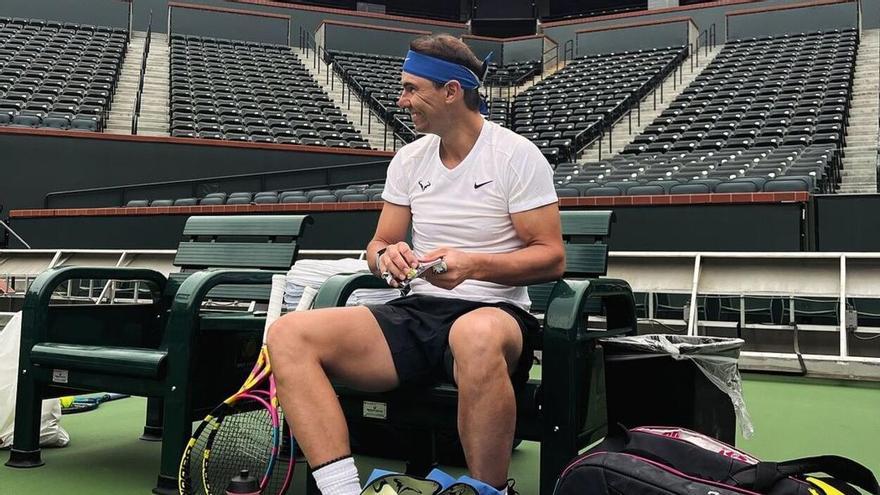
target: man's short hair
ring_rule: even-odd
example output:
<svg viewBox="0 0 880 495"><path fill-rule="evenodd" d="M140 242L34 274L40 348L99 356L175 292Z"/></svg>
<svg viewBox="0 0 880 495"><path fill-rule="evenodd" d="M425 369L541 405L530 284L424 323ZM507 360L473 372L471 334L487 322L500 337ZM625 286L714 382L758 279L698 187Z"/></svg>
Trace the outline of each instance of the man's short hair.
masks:
<svg viewBox="0 0 880 495"><path fill-rule="evenodd" d="M421 36L415 39L410 43L410 49L417 52L461 65L469 69L482 80L484 73L484 65L461 39L445 33ZM481 99L478 89L464 89L464 101L468 109L475 111L479 110ZM442 83L433 82L436 88L443 87Z"/></svg>

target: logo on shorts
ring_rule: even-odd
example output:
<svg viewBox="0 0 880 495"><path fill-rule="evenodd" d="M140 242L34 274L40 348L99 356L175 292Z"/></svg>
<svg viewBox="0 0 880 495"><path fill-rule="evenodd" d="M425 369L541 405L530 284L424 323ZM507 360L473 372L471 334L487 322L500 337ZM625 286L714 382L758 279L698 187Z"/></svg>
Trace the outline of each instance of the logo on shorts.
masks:
<svg viewBox="0 0 880 495"><path fill-rule="evenodd" d="M420 187L423 192L426 191L427 188L431 186L431 182L429 181L427 181L423 183L422 180L419 180L418 183Z"/></svg>

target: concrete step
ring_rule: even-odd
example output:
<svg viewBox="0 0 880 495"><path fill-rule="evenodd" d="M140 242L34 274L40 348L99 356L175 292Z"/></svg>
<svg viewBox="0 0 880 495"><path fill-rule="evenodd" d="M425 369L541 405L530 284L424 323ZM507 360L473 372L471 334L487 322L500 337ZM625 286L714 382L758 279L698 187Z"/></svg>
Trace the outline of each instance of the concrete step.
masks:
<svg viewBox="0 0 880 495"><path fill-rule="evenodd" d="M165 80L169 80L169 72L164 72L156 70L148 63L147 71L145 75L145 79L158 80L160 79ZM138 62L138 67L132 70L121 71L119 77L122 79L134 78L136 81L140 76L140 62Z"/></svg>
<svg viewBox="0 0 880 495"><path fill-rule="evenodd" d="M877 157L852 157L848 155L845 155L842 160L843 167L849 170L854 170L867 167L873 169L877 164Z"/></svg>
<svg viewBox="0 0 880 495"><path fill-rule="evenodd" d="M875 135L861 135L847 136L846 141L847 147L852 146L867 146L876 145L877 141L877 137L875 133Z"/></svg>
<svg viewBox="0 0 880 495"><path fill-rule="evenodd" d="M876 186L871 187L870 183L860 187L854 187L850 189L844 189L842 188L837 191L837 194L872 194L877 192Z"/></svg>
<svg viewBox="0 0 880 495"><path fill-rule="evenodd" d="M167 96L163 97L151 97L147 95L142 95L141 102L142 107L144 106L151 105L162 106L167 107L169 101Z"/></svg>
<svg viewBox="0 0 880 495"><path fill-rule="evenodd" d="M139 116L139 120L152 121L158 123L167 123L169 119L167 113L163 112L154 112L142 110ZM130 121L133 114L133 108L121 108L110 113L110 117L117 117L124 120Z"/></svg>
<svg viewBox="0 0 880 495"><path fill-rule="evenodd" d="M847 145L843 154L841 176L843 181L839 192L877 192L877 175L878 115L878 88L880 84L877 74L878 58L878 30L870 32L866 32L862 39L856 61L853 84L853 97L851 101L850 117L846 138Z"/></svg>
<svg viewBox="0 0 880 495"><path fill-rule="evenodd" d="M876 121L873 125L865 123L851 123L848 127L848 131L855 131L862 134L869 133L877 133L878 128Z"/></svg>
<svg viewBox="0 0 880 495"><path fill-rule="evenodd" d="M150 88L145 86L142 93L142 97L153 98L163 98L168 99L169 95L169 91L165 89ZM137 89L137 85L132 86L118 87L118 91L122 92L129 95L134 99Z"/></svg>

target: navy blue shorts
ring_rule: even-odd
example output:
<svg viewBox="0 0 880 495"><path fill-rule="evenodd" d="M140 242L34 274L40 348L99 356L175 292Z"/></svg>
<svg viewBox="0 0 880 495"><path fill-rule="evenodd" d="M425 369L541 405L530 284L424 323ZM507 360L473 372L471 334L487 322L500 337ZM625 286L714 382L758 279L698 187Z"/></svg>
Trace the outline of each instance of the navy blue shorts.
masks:
<svg viewBox="0 0 880 495"><path fill-rule="evenodd" d="M512 376L514 385L526 382L533 359L533 350L529 346L527 335L537 334L540 330L540 324L536 318L519 307L506 303L489 303L422 295L408 295L381 305L368 305L382 330L389 346L401 385L425 385L444 381L449 382L453 380L453 361L448 342L451 326L460 316L483 307L496 307L510 314L517 322L523 334L523 350L517 367Z"/></svg>

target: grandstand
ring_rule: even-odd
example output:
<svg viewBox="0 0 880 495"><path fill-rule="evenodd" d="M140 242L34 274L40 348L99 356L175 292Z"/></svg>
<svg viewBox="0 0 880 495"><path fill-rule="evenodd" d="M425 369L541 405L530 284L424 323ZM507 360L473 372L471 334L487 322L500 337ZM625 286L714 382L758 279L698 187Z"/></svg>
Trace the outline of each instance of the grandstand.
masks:
<svg viewBox="0 0 880 495"><path fill-rule="evenodd" d="M534 2L535 32L511 32L522 23L482 22L476 0L458 14L376 1L364 12L353 2L283 2L259 0L94 0L90 2L33 0L0 2L0 163L7 165L0 186L0 341L4 325L21 309L48 322L46 335L25 334L21 368L48 376L44 396L79 393L51 381L49 370L70 370L70 383L87 390L149 396L104 404L95 412L61 418L74 440L67 449L12 449L9 466L0 468L0 493L45 493L64 485L67 493L176 493L176 437L148 443L166 428L155 399L165 395L176 353L193 351L190 403L172 411L197 416L236 385L210 379L212 371L236 377L250 362L253 342L244 342L260 327L267 300L264 275L302 259L363 258L382 209L387 167L399 148L420 138L409 112L399 106L401 65L410 41L419 35L445 32L461 37L481 60L493 53L483 88L490 120L528 138L549 161L562 214L589 212L609 219L605 230L563 234L569 244L590 243L585 252L606 254L584 263L570 278L601 276L625 280L634 292L633 332L744 339L738 363L756 435L750 439L737 432L732 409L705 424L689 423L761 457L774 460L827 453L852 457L880 475L876 446L880 383L880 293L875 281L880 265L880 177L880 0L743 0L647 2L642 8L560 15L554 1ZM437 446L432 458L454 473L465 473L442 409L450 396L441 388L438 405L413 416L440 417L432 436L383 422L385 442L370 442L360 398L346 404L363 479L371 467L404 469L403 438ZM546 343L520 403L522 443L515 450L511 472L521 494L552 495L542 449L558 457L569 451L547 442L546 378L554 373ZM580 423L567 448L602 432L619 389L595 391L583 368L571 374L569 420ZM195 344L173 344L165 325L193 292L175 291L185 277L215 268L259 271L205 292L188 319ZM621 320L617 309L587 302L575 324L584 343ZM289 494L316 495L302 461ZM54 269L74 269L82 273L49 290L42 285ZM147 290L149 276L162 281L162 297ZM56 322L67 322L72 330L54 342ZM224 242L239 250L206 260ZM512 29L506 36L479 31L485 25ZM646 414L668 407L652 403L634 407ZM145 314L161 307L156 322L140 324ZM226 336L220 345L204 340L212 331ZM126 270L140 270L138 279L113 278ZM537 302L548 288L533 287L529 293ZM508 18L516 1L496 17ZM539 318L551 308L534 305Z"/></svg>

